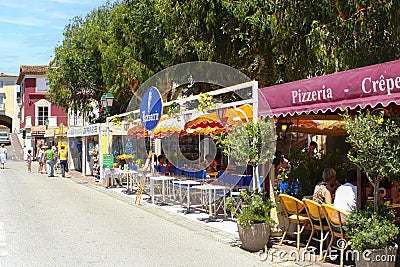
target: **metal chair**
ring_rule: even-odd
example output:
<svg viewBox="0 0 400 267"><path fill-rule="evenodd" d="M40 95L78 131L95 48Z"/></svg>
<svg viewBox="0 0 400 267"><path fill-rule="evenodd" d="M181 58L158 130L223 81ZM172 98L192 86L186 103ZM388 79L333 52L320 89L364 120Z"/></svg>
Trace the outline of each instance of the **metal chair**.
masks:
<svg viewBox="0 0 400 267"><path fill-rule="evenodd" d="M295 223L297 226L297 231L292 232L297 236L297 250L301 249L300 248L300 240L301 234L306 227L310 225L310 220L305 210L305 206L303 202L296 198L285 194L280 194L279 197L280 200L284 209L285 216L288 220L288 224L285 223L285 230L281 240L279 244L281 246L284 240L289 229L290 223Z"/></svg>
<svg viewBox="0 0 400 267"><path fill-rule="evenodd" d="M308 199L303 199L304 205L305 203L305 208L310 219L312 229L310 230L312 231L305 249L307 250L310 244L311 240L319 242L319 257L322 258L323 256L323 244L327 239L330 233L328 223L325 217L320 204L312 200ZM320 238L315 238L314 236L319 230Z"/></svg>
<svg viewBox="0 0 400 267"><path fill-rule="evenodd" d="M327 251L324 256L323 261L324 263L331 247L340 250L340 267L344 266L343 265L344 259L344 252L348 246L348 242L344 242L348 239L346 232L345 220L349 214L331 205L325 204L321 204L324 215L327 220L331 235L331 239ZM342 241L336 245L338 246L333 246L333 242L335 238L337 238Z"/></svg>

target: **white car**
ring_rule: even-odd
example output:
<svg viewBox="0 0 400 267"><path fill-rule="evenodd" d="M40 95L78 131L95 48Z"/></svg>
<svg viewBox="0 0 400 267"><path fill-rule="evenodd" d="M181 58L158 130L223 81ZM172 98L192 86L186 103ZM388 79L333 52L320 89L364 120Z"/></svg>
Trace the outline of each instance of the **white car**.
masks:
<svg viewBox="0 0 400 267"><path fill-rule="evenodd" d="M7 132L0 132L0 144L4 144L7 145L11 144L10 138L10 134Z"/></svg>

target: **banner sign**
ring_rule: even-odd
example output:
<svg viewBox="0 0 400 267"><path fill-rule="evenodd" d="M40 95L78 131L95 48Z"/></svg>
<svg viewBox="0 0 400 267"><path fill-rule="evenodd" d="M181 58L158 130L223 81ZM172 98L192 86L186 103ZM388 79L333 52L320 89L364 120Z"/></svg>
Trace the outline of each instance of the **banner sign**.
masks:
<svg viewBox="0 0 400 267"><path fill-rule="evenodd" d="M161 118L162 114L162 100L161 95L157 88L153 87L149 87L143 96L142 101L140 105L140 118L143 125L147 130L152 131L157 125Z"/></svg>
<svg viewBox="0 0 400 267"><path fill-rule="evenodd" d="M68 137L78 137L85 136L98 135L100 132L100 126L99 124L95 124L93 125L89 125L77 128L72 128L68 129L67 136Z"/></svg>
<svg viewBox="0 0 400 267"><path fill-rule="evenodd" d="M272 86L259 89L259 115L264 116L269 116L292 115L296 114L325 112L329 110L334 111L337 109L343 110L347 108L354 109L357 107L364 108L368 105L374 107L379 104L386 106L392 103L400 104L400 60L389 62L365 67L297 81Z"/></svg>

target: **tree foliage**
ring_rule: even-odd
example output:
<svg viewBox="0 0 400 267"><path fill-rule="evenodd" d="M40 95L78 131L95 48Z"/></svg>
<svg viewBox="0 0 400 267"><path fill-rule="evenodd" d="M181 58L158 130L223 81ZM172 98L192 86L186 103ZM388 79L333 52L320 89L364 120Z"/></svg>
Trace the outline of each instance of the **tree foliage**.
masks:
<svg viewBox="0 0 400 267"><path fill-rule="evenodd" d="M253 181L258 181L258 173L256 167L260 164L266 163L268 161L273 159L276 145L276 138L273 121L269 120L265 121L262 120L257 122L251 121L236 127L233 132L221 135L217 137L217 143L221 145L223 153L229 157L232 162L236 162L240 165L249 165L253 166Z"/></svg>
<svg viewBox="0 0 400 267"><path fill-rule="evenodd" d="M192 61L211 61L225 64L241 71L252 79L258 80L261 86L265 86L282 83L397 59L400 57L399 33L400 31L399 0L379 0L375 1L359 0L315 0L310 2L298 0L234 0L193 0L189 1L173 0L122 0L112 4L108 3L100 7L84 17L75 17L64 29L64 39L60 45L55 48L55 59L49 71L50 89L49 97L56 105L90 113L93 106L98 106L101 95L106 91L114 94L116 103L113 107L112 114L124 112L130 99L141 84L155 73L176 64ZM193 86L202 92L208 89L202 84Z"/></svg>
<svg viewBox="0 0 400 267"><path fill-rule="evenodd" d="M350 143L352 148L348 153L348 157L351 162L365 172L369 180L374 186L375 207L378 208L378 190L380 182L385 179L391 180L400 173L400 128L399 124L388 117L385 117L383 110L379 115L370 114L370 111L364 112L360 111L353 119L348 113L344 114L345 128L349 134L345 141Z"/></svg>

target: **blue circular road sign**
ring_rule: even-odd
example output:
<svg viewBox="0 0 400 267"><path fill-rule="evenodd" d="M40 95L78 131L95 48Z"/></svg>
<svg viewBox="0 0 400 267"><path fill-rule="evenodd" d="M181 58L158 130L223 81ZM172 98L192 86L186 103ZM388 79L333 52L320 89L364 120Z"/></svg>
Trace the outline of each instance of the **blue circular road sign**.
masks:
<svg viewBox="0 0 400 267"><path fill-rule="evenodd" d="M157 88L153 87L149 87L143 96L142 101L140 105L140 118L143 125L147 130L152 131L157 125L162 115L162 100L161 95Z"/></svg>

